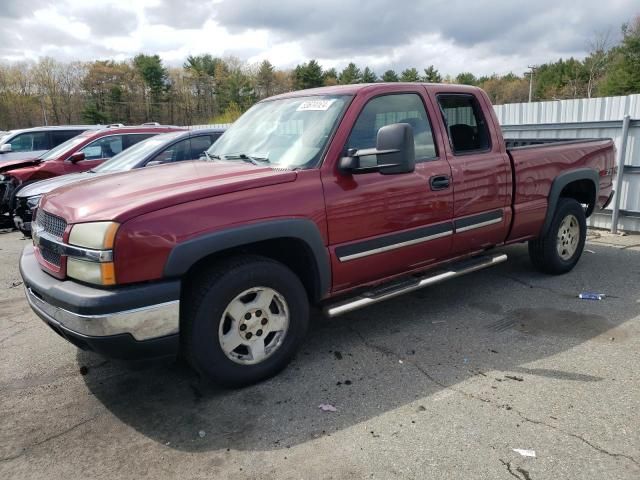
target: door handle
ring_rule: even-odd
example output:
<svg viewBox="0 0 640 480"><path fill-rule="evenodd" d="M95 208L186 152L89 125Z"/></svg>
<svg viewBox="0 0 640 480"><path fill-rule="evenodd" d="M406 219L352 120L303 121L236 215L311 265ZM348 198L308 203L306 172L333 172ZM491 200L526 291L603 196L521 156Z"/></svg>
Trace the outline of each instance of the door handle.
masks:
<svg viewBox="0 0 640 480"><path fill-rule="evenodd" d="M431 190L435 191L442 190L449 188L450 184L450 177L445 175L438 175L430 178L429 182Z"/></svg>

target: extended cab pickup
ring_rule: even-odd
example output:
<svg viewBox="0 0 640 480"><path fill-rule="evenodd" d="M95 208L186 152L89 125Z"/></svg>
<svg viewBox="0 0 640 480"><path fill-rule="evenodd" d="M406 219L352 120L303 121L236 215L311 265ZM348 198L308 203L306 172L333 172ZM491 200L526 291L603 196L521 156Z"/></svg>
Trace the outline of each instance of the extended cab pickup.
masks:
<svg viewBox="0 0 640 480"><path fill-rule="evenodd" d="M287 364L302 341L309 321L309 304L320 306L331 317L431 284L498 263L507 258L494 247L528 241L531 260L538 269L554 274L569 272L580 258L585 242L586 217L611 200L615 150L611 140L522 142L533 145L508 148L487 95L478 88L439 84L397 83L330 87L289 93L264 100L245 113L206 153L210 161L182 163L111 175L58 189L44 196L36 213L33 246L27 246L19 262L28 300L33 310L59 334L77 346L120 358L181 353L202 375L227 385L244 385L273 375Z"/></svg>

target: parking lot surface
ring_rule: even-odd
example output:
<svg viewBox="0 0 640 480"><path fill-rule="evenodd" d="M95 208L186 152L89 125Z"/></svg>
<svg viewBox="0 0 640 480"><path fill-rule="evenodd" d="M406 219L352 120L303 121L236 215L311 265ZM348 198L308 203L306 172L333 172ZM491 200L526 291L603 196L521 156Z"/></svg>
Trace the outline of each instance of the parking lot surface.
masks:
<svg viewBox="0 0 640 480"><path fill-rule="evenodd" d="M78 350L55 334L31 312L25 301L17 267L18 256L26 241L14 232L0 234L0 479L102 478L355 479L361 478L518 479L640 479L640 236L621 237L592 233L581 260L573 272L556 278L536 273L529 264L526 245L505 248L509 262L329 321L316 314L309 336L293 364L276 378L242 390L223 390L203 383L186 367L174 360L127 365ZM576 295L584 291L608 294L603 301L579 300ZM330 404L337 411L322 411L320 404Z"/></svg>

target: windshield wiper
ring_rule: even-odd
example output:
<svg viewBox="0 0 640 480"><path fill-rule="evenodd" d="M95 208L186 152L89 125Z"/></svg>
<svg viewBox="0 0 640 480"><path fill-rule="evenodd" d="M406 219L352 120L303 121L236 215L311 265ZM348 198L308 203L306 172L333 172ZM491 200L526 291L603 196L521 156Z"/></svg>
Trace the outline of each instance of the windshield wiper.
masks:
<svg viewBox="0 0 640 480"><path fill-rule="evenodd" d="M270 163L269 159L265 157L261 157L252 155L248 155L244 153L240 153L238 154L228 154L222 155L223 158L231 160L235 159L239 159L244 161L255 165L268 164Z"/></svg>
<svg viewBox="0 0 640 480"><path fill-rule="evenodd" d="M207 150L206 150L203 152L207 160L211 161L216 160L220 160L221 158L219 155L215 154L209 154Z"/></svg>

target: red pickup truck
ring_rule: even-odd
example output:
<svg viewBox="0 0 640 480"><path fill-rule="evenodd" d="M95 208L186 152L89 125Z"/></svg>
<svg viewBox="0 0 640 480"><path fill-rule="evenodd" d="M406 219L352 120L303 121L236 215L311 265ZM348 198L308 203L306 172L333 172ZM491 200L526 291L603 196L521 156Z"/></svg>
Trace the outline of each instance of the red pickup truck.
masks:
<svg viewBox="0 0 640 480"><path fill-rule="evenodd" d="M34 245L26 247L19 262L28 301L35 312L59 334L77 346L120 358L180 353L204 376L230 386L249 384L273 375L286 365L302 342L309 320L309 304L320 306L331 317L504 261L507 257L494 248L527 240L533 265L550 274L568 273L580 258L585 242L586 217L611 201L615 151L611 139L549 143L540 139L512 149L505 141L487 95L475 87L439 84L397 83L328 87L285 94L261 101L244 114L207 152L208 161L186 162L107 176L58 189L44 196L35 216Z"/></svg>

